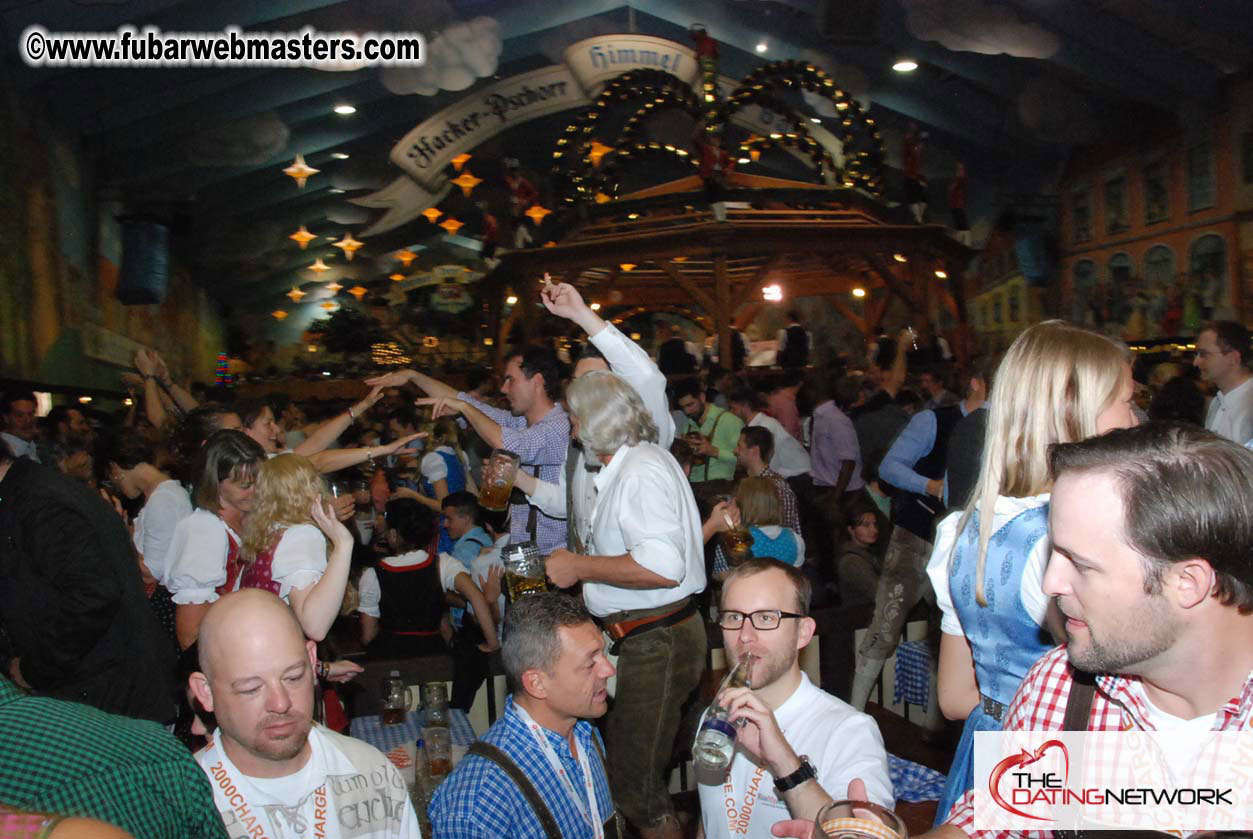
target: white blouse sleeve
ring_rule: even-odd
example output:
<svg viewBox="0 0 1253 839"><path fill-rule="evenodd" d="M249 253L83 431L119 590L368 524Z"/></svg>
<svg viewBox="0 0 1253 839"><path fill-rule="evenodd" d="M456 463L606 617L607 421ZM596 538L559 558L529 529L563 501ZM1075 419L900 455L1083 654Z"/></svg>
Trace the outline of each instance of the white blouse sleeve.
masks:
<svg viewBox="0 0 1253 839"><path fill-rule="evenodd" d="M953 604L949 582L950 555L957 536L956 530L963 511L958 510L945 517L937 526L933 550L926 569L936 596L937 604L942 612L941 629L944 634L963 636L964 632Z"/></svg>
<svg viewBox="0 0 1253 839"><path fill-rule="evenodd" d="M361 574L358 585L359 597L359 603L357 611L362 614L377 618L381 615L379 607L381 599L381 589L375 568L366 568Z"/></svg>
<svg viewBox="0 0 1253 839"><path fill-rule="evenodd" d="M469 574L468 569L460 561L450 554L446 553L441 553L438 558L440 579L443 590L447 592L455 591L455 581L458 574L463 573Z"/></svg>
<svg viewBox="0 0 1253 839"><path fill-rule="evenodd" d="M309 524L299 524L288 528L283 534L275 550L271 570L272 579L280 584L279 596L286 601L293 589L305 589L316 583L324 573L327 563L327 543L323 534L316 526Z"/></svg>
<svg viewBox="0 0 1253 839"><path fill-rule="evenodd" d="M1051 552L1051 541L1046 533L1032 546L1022 578L1020 590L1021 598L1026 612L1038 625L1045 626L1049 597L1042 591L1043 578Z"/></svg>
<svg viewBox="0 0 1253 839"><path fill-rule="evenodd" d="M227 581L226 564L229 546L226 526L216 515L201 509L179 522L172 536L165 575L161 582L170 593L175 604L211 603L219 599L215 589Z"/></svg>
<svg viewBox="0 0 1253 839"><path fill-rule="evenodd" d="M439 480L447 479L447 466L442 456L434 451L425 454L420 463L420 470L424 478L432 484Z"/></svg>
<svg viewBox="0 0 1253 839"><path fill-rule="evenodd" d="M153 494L143 509L143 524L142 544L137 545L150 572L157 578L163 576L177 524L192 513L190 499L180 487L172 491L160 489Z"/></svg>

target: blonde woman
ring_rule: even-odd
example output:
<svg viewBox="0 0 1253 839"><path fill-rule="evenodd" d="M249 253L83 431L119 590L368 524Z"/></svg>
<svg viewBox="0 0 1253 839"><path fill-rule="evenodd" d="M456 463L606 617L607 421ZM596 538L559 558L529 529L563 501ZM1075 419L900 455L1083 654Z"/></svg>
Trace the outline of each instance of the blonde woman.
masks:
<svg viewBox="0 0 1253 839"><path fill-rule="evenodd" d="M804 561L804 542L801 535L782 524L782 509L773 479L766 477L744 477L739 483L736 490L735 507L739 512L740 524L748 529L752 539L751 552L754 557L776 559L792 567L800 567ZM721 543L715 551L713 576L720 581L730 570Z"/></svg>
<svg viewBox="0 0 1253 839"><path fill-rule="evenodd" d="M258 470L251 511L244 530L239 562L245 565L239 585L269 590L290 604L308 638L321 642L339 613L348 581L353 541L350 531L336 518L317 470L307 458L293 454L280 454L262 464Z"/></svg>
<svg viewBox="0 0 1253 839"><path fill-rule="evenodd" d="M1061 636L1060 625L1041 586L1050 548L1047 536L1050 482L1046 452L1051 444L1075 442L1113 429L1134 426L1132 372L1124 349L1103 336L1054 320L1032 326L1016 339L997 370L992 390L979 478L966 509L948 516L938 526L928 572L943 614L938 688L940 709L949 719L967 719L937 814L937 823L943 822L951 807L973 783L973 733L1000 729L1002 715L1023 676L1038 657L1054 645L1051 635Z"/></svg>

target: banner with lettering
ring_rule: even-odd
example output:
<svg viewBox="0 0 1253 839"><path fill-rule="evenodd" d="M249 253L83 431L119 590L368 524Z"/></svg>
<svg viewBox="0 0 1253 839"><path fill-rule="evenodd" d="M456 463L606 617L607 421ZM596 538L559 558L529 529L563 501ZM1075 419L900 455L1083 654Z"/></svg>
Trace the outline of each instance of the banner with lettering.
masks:
<svg viewBox="0 0 1253 839"><path fill-rule="evenodd" d="M446 170L452 159L516 125L555 113L589 105L606 82L626 72L642 69L665 71L693 86L699 82L699 68L693 51L684 45L653 36L624 34L596 36L573 44L564 51L564 63L534 70L494 83L426 119L405 135L390 152L390 161L405 173L386 187L352 202L361 206L386 210L373 225L357 234L363 237L385 232L415 219L422 211L444 199L450 189ZM741 111L734 121L757 134L778 130L774 115L754 105ZM840 158L839 142L825 132L815 138ZM737 82L726 77L718 79L720 88L729 92Z"/></svg>

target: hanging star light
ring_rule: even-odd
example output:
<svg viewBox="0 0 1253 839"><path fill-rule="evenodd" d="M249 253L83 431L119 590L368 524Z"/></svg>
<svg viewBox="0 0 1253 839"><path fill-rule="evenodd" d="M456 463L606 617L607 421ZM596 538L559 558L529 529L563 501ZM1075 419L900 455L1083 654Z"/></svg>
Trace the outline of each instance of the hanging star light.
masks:
<svg viewBox="0 0 1253 839"><path fill-rule="evenodd" d="M588 158L594 167L599 167L603 157L614 149L612 147L602 144L598 140L594 140L589 147Z"/></svg>
<svg viewBox="0 0 1253 839"><path fill-rule="evenodd" d="M408 268L411 263L416 259L416 254L408 250L401 250L396 253L395 258L401 263L403 267Z"/></svg>
<svg viewBox="0 0 1253 839"><path fill-rule="evenodd" d="M324 310L328 311L332 311L338 308L338 304L330 300L326 300L328 301L323 301L320 305Z"/></svg>
<svg viewBox="0 0 1253 839"><path fill-rule="evenodd" d="M348 261L352 261L356 251L362 247L363 243L354 239L350 233L345 233L344 237L340 240L333 243L333 246L341 249Z"/></svg>
<svg viewBox="0 0 1253 839"><path fill-rule="evenodd" d="M633 263L621 263L619 266L621 270L625 272L629 272L633 270L637 266Z"/></svg>
<svg viewBox="0 0 1253 839"><path fill-rule="evenodd" d="M297 153L293 163L282 171L295 180L299 188L304 189L307 179L313 175L319 173L318 169L308 166L305 161L302 154Z"/></svg>
<svg viewBox="0 0 1253 839"><path fill-rule="evenodd" d="M331 269L319 257L307 268L316 274L320 274Z"/></svg>
<svg viewBox="0 0 1253 839"><path fill-rule="evenodd" d="M597 192L594 197L596 204L602 204L607 203L612 200L609 195L603 192Z"/></svg>
<svg viewBox="0 0 1253 839"><path fill-rule="evenodd" d="M348 291L360 302L368 291L369 290L360 285L356 285Z"/></svg>
<svg viewBox="0 0 1253 839"><path fill-rule="evenodd" d="M299 303L300 301L307 293L296 287L294 287L285 295L295 303Z"/></svg>
<svg viewBox="0 0 1253 839"><path fill-rule="evenodd" d="M530 207L525 213L533 222L537 226L541 223L546 216L553 212L537 204Z"/></svg>
<svg viewBox="0 0 1253 839"><path fill-rule="evenodd" d="M429 207L420 213L431 223L434 224L443 213L435 207Z"/></svg>
<svg viewBox="0 0 1253 839"><path fill-rule="evenodd" d="M397 272L389 275L389 279L394 282L400 282L406 279L405 274Z"/></svg>
<svg viewBox="0 0 1253 839"><path fill-rule="evenodd" d="M304 225L301 225L297 231L288 237L297 242L302 250L307 249L309 243L317 237L309 232Z"/></svg>
<svg viewBox="0 0 1253 839"><path fill-rule="evenodd" d="M288 316L288 312L281 309L277 309L270 314L277 320L281 321Z"/></svg>
<svg viewBox="0 0 1253 839"><path fill-rule="evenodd" d="M470 160L472 156L468 153L462 153L454 157L450 160L456 172L461 172L466 162Z"/></svg>
<svg viewBox="0 0 1253 839"><path fill-rule="evenodd" d="M468 198L475 187L480 184L483 180L476 177L467 170L456 178L450 181L462 188L464 196Z"/></svg>
<svg viewBox="0 0 1253 839"><path fill-rule="evenodd" d="M344 287L336 281L332 281L324 287L333 294L337 294Z"/></svg>
<svg viewBox="0 0 1253 839"><path fill-rule="evenodd" d="M438 225L446 230L449 235L455 234L463 225L463 223L450 216Z"/></svg>

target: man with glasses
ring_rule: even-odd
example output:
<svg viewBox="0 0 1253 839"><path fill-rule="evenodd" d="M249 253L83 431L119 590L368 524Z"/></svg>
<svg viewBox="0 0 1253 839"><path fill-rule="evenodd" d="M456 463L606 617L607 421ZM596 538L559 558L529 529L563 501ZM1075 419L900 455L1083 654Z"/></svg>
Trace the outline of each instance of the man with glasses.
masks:
<svg viewBox="0 0 1253 839"><path fill-rule="evenodd" d="M752 559L734 568L724 582L718 621L729 666L735 666L747 652L757 657L751 673L752 688L730 688L717 700L730 710L730 721L741 720L734 759L722 784L700 784L703 836L707 839L728 839L732 836L765 839L772 836L771 825L786 819L811 819L821 806L844 797L851 780L863 779L869 800L891 808L895 803L882 739L874 720L816 686L799 667L798 654L812 639L817 624L808 615L810 583L798 570L772 559Z"/></svg>

